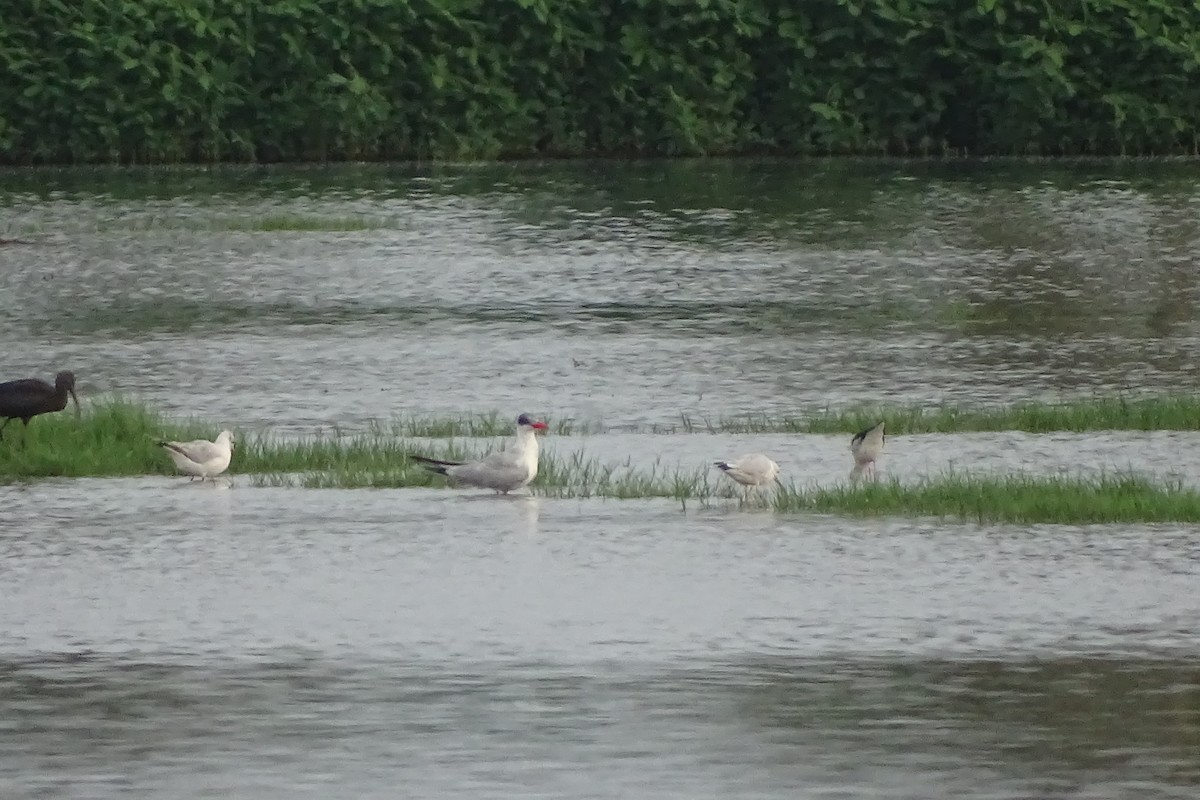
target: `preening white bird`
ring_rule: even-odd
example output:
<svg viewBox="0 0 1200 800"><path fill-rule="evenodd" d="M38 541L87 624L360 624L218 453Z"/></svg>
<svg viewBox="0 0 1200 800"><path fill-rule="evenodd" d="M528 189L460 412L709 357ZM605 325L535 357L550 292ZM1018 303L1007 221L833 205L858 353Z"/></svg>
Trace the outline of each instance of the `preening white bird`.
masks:
<svg viewBox="0 0 1200 800"><path fill-rule="evenodd" d="M750 491L772 482L777 482L780 471L778 464L766 455L760 453L744 454L735 460L714 462L714 465L724 472L731 479L745 487L745 494L748 498Z"/></svg>
<svg viewBox="0 0 1200 800"><path fill-rule="evenodd" d="M535 420L527 414L521 414L517 420L515 440L505 449L475 461L459 462L434 459L414 454L411 458L432 472L447 476L454 484L491 489L502 494L524 487L536 477L538 472L539 450L537 434L549 429L545 422Z"/></svg>
<svg viewBox="0 0 1200 800"><path fill-rule="evenodd" d="M214 441L200 440L184 442L161 441L157 443L165 449L179 471L194 478L213 479L227 470L230 465L235 442L230 430L223 430Z"/></svg>
<svg viewBox="0 0 1200 800"><path fill-rule="evenodd" d="M883 452L885 441L885 422L881 421L875 425L857 433L852 439L850 449L855 461L851 474L852 478L869 473L874 478L876 474L876 462Z"/></svg>

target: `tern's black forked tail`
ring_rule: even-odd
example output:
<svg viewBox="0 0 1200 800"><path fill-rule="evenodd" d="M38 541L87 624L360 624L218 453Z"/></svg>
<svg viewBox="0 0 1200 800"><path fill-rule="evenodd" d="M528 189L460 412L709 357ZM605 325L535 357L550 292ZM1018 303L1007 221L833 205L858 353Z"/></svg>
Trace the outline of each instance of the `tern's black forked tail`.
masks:
<svg viewBox="0 0 1200 800"><path fill-rule="evenodd" d="M458 466L463 462L458 462L434 459L414 454L410 454L410 458L414 461L419 463L425 468L438 474L447 475L447 467Z"/></svg>

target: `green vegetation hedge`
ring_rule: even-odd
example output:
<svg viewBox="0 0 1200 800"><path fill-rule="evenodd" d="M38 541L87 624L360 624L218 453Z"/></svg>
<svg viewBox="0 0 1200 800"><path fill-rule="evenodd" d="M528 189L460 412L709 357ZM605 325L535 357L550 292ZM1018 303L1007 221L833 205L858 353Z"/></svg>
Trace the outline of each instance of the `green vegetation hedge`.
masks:
<svg viewBox="0 0 1200 800"><path fill-rule="evenodd" d="M5 163L243 161L757 153L1163 154L1196 152L1200 86L1200 4L1173 0L810 0L786 3L759 0L69 0L5 0L0 27L0 158Z"/></svg>

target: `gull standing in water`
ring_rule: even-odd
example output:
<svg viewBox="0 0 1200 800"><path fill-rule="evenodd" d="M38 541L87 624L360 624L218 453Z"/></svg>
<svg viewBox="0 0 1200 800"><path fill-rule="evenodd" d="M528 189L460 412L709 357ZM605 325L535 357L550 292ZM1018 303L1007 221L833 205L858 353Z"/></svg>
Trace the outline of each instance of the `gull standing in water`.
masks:
<svg viewBox="0 0 1200 800"><path fill-rule="evenodd" d="M179 471L194 478L213 479L225 471L230 465L234 443L233 436L229 430L223 430L213 442L202 440L182 442L159 441L158 445L165 448Z"/></svg>
<svg viewBox="0 0 1200 800"><path fill-rule="evenodd" d="M413 454L411 458L432 472L447 476L454 483L474 487L491 489L502 494L524 487L536 477L538 471L539 449L537 434L548 429L546 422L533 420L528 414L521 414L517 420L515 440L505 449L475 461L459 462L435 459Z"/></svg>
<svg viewBox="0 0 1200 800"><path fill-rule="evenodd" d="M872 478L876 477L876 462L883 452L885 441L885 422L881 421L875 425L857 433L852 439L850 449L855 461L850 477L855 478L869 473Z"/></svg>
<svg viewBox="0 0 1200 800"><path fill-rule="evenodd" d="M718 461L713 464L724 472L727 476L745 488L743 499L748 499L750 492L773 481L777 483L780 469L777 463L762 453L745 454L732 461Z"/></svg>

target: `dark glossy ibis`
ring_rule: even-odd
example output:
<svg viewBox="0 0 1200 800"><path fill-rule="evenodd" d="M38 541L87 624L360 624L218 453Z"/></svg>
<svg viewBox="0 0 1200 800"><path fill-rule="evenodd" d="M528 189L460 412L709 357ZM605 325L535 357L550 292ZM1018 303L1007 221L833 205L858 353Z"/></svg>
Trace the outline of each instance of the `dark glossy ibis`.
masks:
<svg viewBox="0 0 1200 800"><path fill-rule="evenodd" d="M33 417L41 414L63 410L66 406L68 393L74 402L77 417L79 413L79 403L74 391L75 377L71 371L62 371L57 374L53 386L40 379L22 379L0 383L0 417L6 418L0 426L0 438L4 429L11 420L19 418L27 426Z"/></svg>

